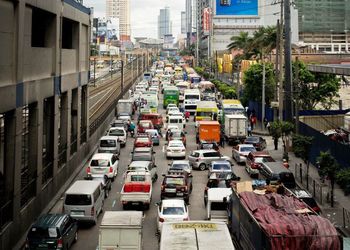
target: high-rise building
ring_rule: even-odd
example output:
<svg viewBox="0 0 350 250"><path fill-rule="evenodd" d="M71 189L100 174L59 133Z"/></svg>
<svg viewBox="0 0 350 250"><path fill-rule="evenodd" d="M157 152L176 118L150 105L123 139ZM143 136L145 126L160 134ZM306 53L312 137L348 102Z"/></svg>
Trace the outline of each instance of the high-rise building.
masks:
<svg viewBox="0 0 350 250"><path fill-rule="evenodd" d="M131 34L130 27L130 7L129 0L106 0L106 17L109 18L118 18L119 20L120 40L130 40L130 32Z"/></svg>
<svg viewBox="0 0 350 250"><path fill-rule="evenodd" d="M158 38L160 39L164 38L164 35L167 35L172 33L171 23L170 18L170 11L169 7L165 7L164 9L160 9L160 13L158 17Z"/></svg>
<svg viewBox="0 0 350 250"><path fill-rule="evenodd" d="M187 12L183 11L181 13L181 34L186 34L186 13Z"/></svg>

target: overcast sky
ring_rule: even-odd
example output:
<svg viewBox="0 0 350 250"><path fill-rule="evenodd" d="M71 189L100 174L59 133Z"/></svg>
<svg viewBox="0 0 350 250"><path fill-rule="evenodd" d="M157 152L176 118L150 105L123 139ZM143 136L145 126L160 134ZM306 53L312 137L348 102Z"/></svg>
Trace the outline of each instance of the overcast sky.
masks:
<svg viewBox="0 0 350 250"><path fill-rule="evenodd" d="M157 22L160 9L166 6L170 7L170 14L172 23L172 27L173 35L175 38L180 34L181 24L181 11L185 11L185 0L130 0L131 29L132 37L146 36L147 37L157 38L158 32L158 26ZM105 16L106 8L105 6L106 0L84 0L84 5L88 7L94 7L94 17L101 17Z"/></svg>

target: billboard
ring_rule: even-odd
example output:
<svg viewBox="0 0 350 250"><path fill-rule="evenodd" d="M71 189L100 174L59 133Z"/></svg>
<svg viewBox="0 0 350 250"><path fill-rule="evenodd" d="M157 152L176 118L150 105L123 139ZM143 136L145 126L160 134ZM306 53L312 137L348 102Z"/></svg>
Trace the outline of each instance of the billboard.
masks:
<svg viewBox="0 0 350 250"><path fill-rule="evenodd" d="M211 24L211 9L209 8L204 8L203 11L203 25L202 23L203 27L203 31L204 35L209 35Z"/></svg>
<svg viewBox="0 0 350 250"><path fill-rule="evenodd" d="M257 16L258 14L258 0L216 0L216 16Z"/></svg>

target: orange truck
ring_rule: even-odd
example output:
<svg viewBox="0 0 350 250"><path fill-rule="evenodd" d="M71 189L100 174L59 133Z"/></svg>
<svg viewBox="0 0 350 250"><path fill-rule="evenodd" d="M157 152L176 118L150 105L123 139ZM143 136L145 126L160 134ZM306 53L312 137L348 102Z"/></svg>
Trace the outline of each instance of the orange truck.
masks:
<svg viewBox="0 0 350 250"><path fill-rule="evenodd" d="M218 121L198 121L198 126L197 135L198 141L214 141L218 143L220 142L220 125Z"/></svg>

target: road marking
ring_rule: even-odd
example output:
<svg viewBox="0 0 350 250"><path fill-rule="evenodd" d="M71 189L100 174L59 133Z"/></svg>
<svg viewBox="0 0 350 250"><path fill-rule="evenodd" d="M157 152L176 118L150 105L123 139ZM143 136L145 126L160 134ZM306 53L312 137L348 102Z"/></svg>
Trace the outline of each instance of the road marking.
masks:
<svg viewBox="0 0 350 250"><path fill-rule="evenodd" d="M114 200L112 204L112 207L114 207L116 202L116 200Z"/></svg>
<svg viewBox="0 0 350 250"><path fill-rule="evenodd" d="M165 147L163 145L162 150L163 154L165 151Z"/></svg>

